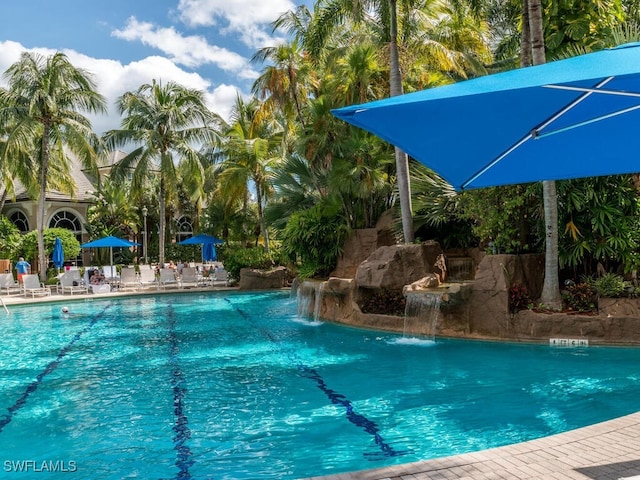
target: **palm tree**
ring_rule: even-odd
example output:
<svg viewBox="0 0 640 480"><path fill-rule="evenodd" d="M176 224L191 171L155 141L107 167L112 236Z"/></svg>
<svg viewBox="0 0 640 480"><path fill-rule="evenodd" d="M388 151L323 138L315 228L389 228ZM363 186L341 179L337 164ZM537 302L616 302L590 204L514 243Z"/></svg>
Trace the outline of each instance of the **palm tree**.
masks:
<svg viewBox="0 0 640 480"><path fill-rule="evenodd" d="M265 244L265 249L269 253L269 238L263 211L265 202L270 190L274 167L280 162L283 131L281 125L273 119L265 119L258 114L260 110L260 103L255 99L245 102L238 96L233 110L230 129L226 132L227 139L223 146L223 154L226 158L220 178L220 187L231 203L241 197L245 199L245 205L249 192L249 183L254 184L260 229Z"/></svg>
<svg viewBox="0 0 640 480"><path fill-rule="evenodd" d="M218 138L220 119L206 107L203 93L198 90L190 89L173 82L164 85L154 80L151 84L143 84L136 91L124 93L118 100L118 107L123 117L120 129L107 132L104 137L108 149L130 146L135 146L112 170L113 177L121 179L131 172L132 176L132 193L143 192L145 184L152 176L158 176L159 226L159 263L164 263L167 202L169 195L176 193L177 181L177 162L183 162L195 181L203 182L203 170L198 149L201 144L215 143Z"/></svg>
<svg viewBox="0 0 640 480"><path fill-rule="evenodd" d="M106 111L105 99L96 91L96 86L89 73L72 65L64 54L59 52L47 57L34 53L23 52L19 61L13 64L5 73L8 83L8 89L0 91L0 125L7 128L7 147L4 153L10 156L16 154L19 160L28 161L37 174L39 184L37 213L38 261L41 280L45 281L47 262L43 238L46 191L53 181L66 186L66 190L73 186L70 176L70 152L78 157L85 168L95 170L96 147L97 143L89 120L82 113L102 113Z"/></svg>

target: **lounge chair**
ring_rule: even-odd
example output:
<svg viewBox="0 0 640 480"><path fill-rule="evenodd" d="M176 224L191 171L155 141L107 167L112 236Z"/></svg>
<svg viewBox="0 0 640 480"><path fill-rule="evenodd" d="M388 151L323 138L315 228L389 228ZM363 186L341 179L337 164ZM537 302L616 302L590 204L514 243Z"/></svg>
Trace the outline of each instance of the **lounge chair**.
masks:
<svg viewBox="0 0 640 480"><path fill-rule="evenodd" d="M5 273L0 275L0 292L7 295L16 294L22 294L22 287L14 278L12 273Z"/></svg>
<svg viewBox="0 0 640 480"><path fill-rule="evenodd" d="M228 286L229 277L228 276L228 272L223 268L216 268L214 272L213 281L214 286L217 283L221 283L226 286Z"/></svg>
<svg viewBox="0 0 640 480"><path fill-rule="evenodd" d="M160 269L159 284L162 288L166 289L167 286L172 286L176 287L176 288L180 286L179 282L176 276L176 272L172 269L168 269L162 268L164 269Z"/></svg>
<svg viewBox="0 0 640 480"><path fill-rule="evenodd" d="M29 293L34 299L36 295L49 296L51 295L51 290L44 283L40 282L38 274L26 274L22 276L24 297L27 297Z"/></svg>
<svg viewBox="0 0 640 480"><path fill-rule="evenodd" d="M140 271L139 281L141 287L154 286L159 290L159 284L155 274L155 270L151 267L141 266Z"/></svg>
<svg viewBox="0 0 640 480"><path fill-rule="evenodd" d="M120 278L119 287L124 290L131 288L136 291L140 286L140 280L134 268L122 268Z"/></svg>
<svg viewBox="0 0 640 480"><path fill-rule="evenodd" d="M62 294L69 293L72 295L75 293L88 293L88 289L86 284L80 277L79 273L76 271L69 271L62 274L59 279L58 287L58 291L62 293Z"/></svg>
<svg viewBox="0 0 640 480"><path fill-rule="evenodd" d="M182 289L186 286L195 286L195 287L199 286L199 277L197 271L195 267L184 267L181 274L180 279L180 285Z"/></svg>

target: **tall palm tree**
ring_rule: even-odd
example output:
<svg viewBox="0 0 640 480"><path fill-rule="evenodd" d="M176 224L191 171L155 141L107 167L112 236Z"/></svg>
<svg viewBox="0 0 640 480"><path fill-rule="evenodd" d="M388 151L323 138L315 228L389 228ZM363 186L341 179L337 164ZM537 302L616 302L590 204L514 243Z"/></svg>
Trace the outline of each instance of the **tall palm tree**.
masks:
<svg viewBox="0 0 640 480"><path fill-rule="evenodd" d="M540 301L547 306L554 309L560 309L562 305L559 283L559 271L558 262L559 258L558 245L558 220L556 186L554 181L543 181L543 197L545 224L545 273ZM534 66L544 64L546 60L545 53L544 28L541 0L523 0L523 4L527 11L529 23L530 42L525 41L525 45L530 43L531 49L531 58Z"/></svg>
<svg viewBox="0 0 640 480"><path fill-rule="evenodd" d="M269 253L269 237L264 216L264 203L270 191L274 168L280 161L282 157L282 126L273 119L265 119L258 114L260 110L260 104L256 99L246 102L238 96L233 110L230 128L226 133L227 138L222 149L226 159L220 177L220 188L227 193L226 197L232 202L237 200L240 195L247 199L251 183L255 191L260 230L265 243L265 249Z"/></svg>
<svg viewBox="0 0 640 480"><path fill-rule="evenodd" d="M117 178L124 178L127 174L132 173L132 193L143 192L146 181L154 176L158 176L159 228L159 262L164 263L166 232L166 217L168 196L176 192L177 180L177 163L182 161L193 179L203 182L203 169L199 155L199 147L203 144L215 143L219 138L218 133L220 121L219 117L209 110L205 103L203 92L185 87L171 81L165 85L154 80L149 84L143 84L135 91L125 93L118 99L118 107L123 117L120 129L107 132L104 138L108 149L134 146L133 150L122 159L111 172Z"/></svg>
<svg viewBox="0 0 640 480"><path fill-rule="evenodd" d="M9 155L17 154L18 159L28 160L35 169L39 180L38 205L36 218L38 235L38 262L41 279L45 281L47 262L43 238L46 192L53 179L69 188L73 186L70 177L70 152L78 157L85 168L95 169L96 147L97 143L90 122L82 113L105 113L106 101L96 90L96 85L89 73L72 65L66 56L59 52L47 57L34 53L24 52L18 61L5 72L5 77L8 81L8 89L0 91L0 125L9 127L7 134L8 147L4 152Z"/></svg>

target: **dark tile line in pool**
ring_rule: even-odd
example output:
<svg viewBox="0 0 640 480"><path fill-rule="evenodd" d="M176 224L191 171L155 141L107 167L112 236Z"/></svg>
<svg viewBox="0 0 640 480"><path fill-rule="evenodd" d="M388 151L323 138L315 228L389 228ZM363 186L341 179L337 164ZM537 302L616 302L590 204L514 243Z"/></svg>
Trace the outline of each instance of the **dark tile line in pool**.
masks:
<svg viewBox="0 0 640 480"><path fill-rule="evenodd" d="M188 419L184 411L184 406L183 401L186 392L185 383L185 379L180 366L178 357L179 353L178 339L175 327L176 322L175 317L175 312L170 304L168 311L169 323L170 365L172 371L171 383L174 397L173 402L175 421L173 431L177 434L173 439L177 456L175 464L179 470L176 479L190 479L191 475L188 470L193 464L192 453L186 442L191 437L191 433L188 427Z"/></svg>
<svg viewBox="0 0 640 480"><path fill-rule="evenodd" d="M15 415L26 403L29 396L37 390L45 377L54 371L76 342L96 324L110 305L107 305L100 313L96 314L84 328L74 335L71 341L59 351L55 359L46 366L43 371L39 373L34 381L29 384L23 393L14 404L7 409L9 413L0 417L0 434L4 428L10 423Z"/></svg>
<svg viewBox="0 0 640 480"><path fill-rule="evenodd" d="M332 404L344 407L346 418L353 424L362 429L374 437L375 444L379 447L384 457L390 457L401 456L410 453L409 451L396 450L384 440L379 431L377 424L363 415L355 411L350 400L343 395L329 388L324 379L316 370L306 365L292 351L285 351L281 349L288 357L291 362L295 365L302 376L315 382L317 387L328 397ZM274 335L262 326L255 325L262 335L274 344L279 346L280 342ZM253 323L251 316L245 312L228 298L224 299L244 318ZM365 456L375 457L380 454L365 454Z"/></svg>

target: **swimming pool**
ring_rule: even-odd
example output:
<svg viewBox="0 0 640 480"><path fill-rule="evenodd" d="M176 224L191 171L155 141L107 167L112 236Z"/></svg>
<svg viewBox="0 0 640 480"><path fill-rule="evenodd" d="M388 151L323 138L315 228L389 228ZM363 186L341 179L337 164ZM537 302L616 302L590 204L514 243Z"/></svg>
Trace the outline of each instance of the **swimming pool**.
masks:
<svg viewBox="0 0 640 480"><path fill-rule="evenodd" d="M39 472L38 478L68 478L68 471L78 472L77 478L107 479L142 478L288 479L376 467L460 453L526 440L594 423L638 410L640 348L599 348L565 349L546 346L443 340L435 342L417 341L386 333L359 330L301 319L287 293L215 293L148 296L69 303L72 315L66 318L59 303L13 307L12 315L0 317L0 423L1 467L9 479L25 472Z"/></svg>

